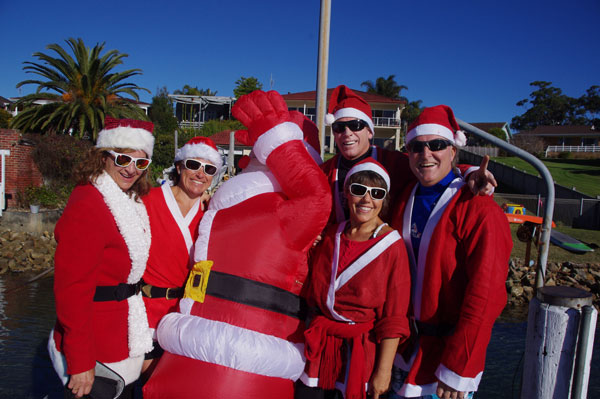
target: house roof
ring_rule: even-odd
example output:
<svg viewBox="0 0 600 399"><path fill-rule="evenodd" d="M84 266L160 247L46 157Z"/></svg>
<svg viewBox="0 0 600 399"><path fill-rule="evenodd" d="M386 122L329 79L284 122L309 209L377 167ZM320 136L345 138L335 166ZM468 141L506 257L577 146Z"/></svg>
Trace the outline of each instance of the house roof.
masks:
<svg viewBox="0 0 600 399"><path fill-rule="evenodd" d="M1 96L0 97L0 104L11 104L13 101L10 100Z"/></svg>
<svg viewBox="0 0 600 399"><path fill-rule="evenodd" d="M518 134L537 136L571 136L594 135L600 135L600 131L591 126L579 125L560 125L556 126L538 126L534 129L530 131L523 131Z"/></svg>
<svg viewBox="0 0 600 399"><path fill-rule="evenodd" d="M498 128L502 129L506 126L507 122L479 122L477 123L469 123L472 125L478 128L487 132L491 129L494 128Z"/></svg>
<svg viewBox="0 0 600 399"><path fill-rule="evenodd" d="M233 130L226 130L214 134L210 137L217 146L226 147L228 147L230 142L230 132ZM234 141L234 146L239 147L247 147L244 145L236 139Z"/></svg>
<svg viewBox="0 0 600 399"><path fill-rule="evenodd" d="M401 104L406 104L405 100L394 99L375 94L369 93L362 91L352 89L355 93L369 103L374 103ZM282 97L287 101L316 101L317 96L316 91L307 91L303 92L283 94ZM327 89L327 99L329 99L334 89Z"/></svg>

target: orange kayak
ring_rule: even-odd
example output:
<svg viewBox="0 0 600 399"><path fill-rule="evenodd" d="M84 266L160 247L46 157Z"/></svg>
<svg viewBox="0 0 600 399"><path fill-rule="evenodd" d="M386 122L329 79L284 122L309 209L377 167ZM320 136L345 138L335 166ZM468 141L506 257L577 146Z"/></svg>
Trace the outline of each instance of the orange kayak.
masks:
<svg viewBox="0 0 600 399"><path fill-rule="evenodd" d="M527 221L541 225L543 223L543 219L542 217L526 215L518 214L510 214L506 214L509 223L514 223L521 224ZM552 228L556 227L555 223L553 221L552 224Z"/></svg>

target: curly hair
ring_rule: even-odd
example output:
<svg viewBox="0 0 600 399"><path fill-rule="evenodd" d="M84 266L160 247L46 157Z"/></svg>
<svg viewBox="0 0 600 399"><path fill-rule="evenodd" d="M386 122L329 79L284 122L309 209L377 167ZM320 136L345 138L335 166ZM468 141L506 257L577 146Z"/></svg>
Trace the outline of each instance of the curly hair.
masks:
<svg viewBox="0 0 600 399"><path fill-rule="evenodd" d="M90 183L94 183L97 177L101 175L105 168L105 160L108 155L106 151L111 150L122 153L132 152L134 150L123 148L101 148L91 147L86 155L76 167L73 173L74 179L77 185L82 185ZM148 178L149 167L140 176L132 186L126 192L131 198L132 194L137 202L150 191L151 185Z"/></svg>
<svg viewBox="0 0 600 399"><path fill-rule="evenodd" d="M389 189L384 179L378 173L371 171L367 170L355 173L348 178L344 187L344 192L348 194L350 184L357 183L373 187L380 187L386 189L388 192L386 196L383 200L382 209L381 207L380 215L385 215L388 209L390 200Z"/></svg>

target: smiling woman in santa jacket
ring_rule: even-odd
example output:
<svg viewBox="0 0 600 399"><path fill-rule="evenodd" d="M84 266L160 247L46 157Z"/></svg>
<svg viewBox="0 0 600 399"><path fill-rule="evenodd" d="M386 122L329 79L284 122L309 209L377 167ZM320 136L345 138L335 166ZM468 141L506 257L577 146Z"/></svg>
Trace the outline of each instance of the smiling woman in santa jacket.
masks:
<svg viewBox="0 0 600 399"><path fill-rule="evenodd" d="M202 197L213 184L214 177L219 175L223 165L222 159L213 141L206 137L194 137L177 150L168 182L159 187L153 188L143 200L149 216L152 233L152 242L146 269L143 277L144 283L142 291L148 315L149 326L154 332L161 318L166 314L176 310L176 305L183 292L183 287L193 261L193 247L198 235L198 227L204 212ZM153 351L146 355L145 369L155 360L163 352L155 338Z"/></svg>
<svg viewBox="0 0 600 399"><path fill-rule="evenodd" d="M412 277L412 306L415 330L412 342L395 361L394 381L391 388L396 392L389 398L414 397L466 398L477 390L484 368L486 350L494 321L500 314L506 302L505 282L512 243L508 222L500 207L488 196L473 196L453 166L457 157L457 148L465 144L466 139L449 107L440 105L425 109L409 128L406 140L410 167L419 182L409 186L401 197L392 223L402 234L411 263Z"/></svg>
<svg viewBox="0 0 600 399"><path fill-rule="evenodd" d="M99 133L97 144L84 159L76 171L78 182L55 229L56 241L54 294L55 292L57 321L50 338L48 347L55 369L65 385L66 392L78 398L88 394L93 387L97 362L103 363L122 377L127 387L121 397L131 394L132 383L139 377L145 353L152 349L152 339L140 290L151 241L149 219L140 197L146 194L150 187L147 177L154 141L152 123L125 119L117 120L107 116L104 129Z"/></svg>
<svg viewBox="0 0 600 399"><path fill-rule="evenodd" d="M341 392L345 398L365 398L368 391L375 399L387 390L391 379L392 365L398 344L408 337L408 307L410 295L410 274L405 247L398 232L382 221L380 216L389 202L388 190L390 183L389 175L379 163L371 158L367 158L349 170L345 180L344 191L350 213L350 220L327 229L323 241L312 256L308 302L319 310L305 334L307 366L296 388L296 398L333 398Z"/></svg>

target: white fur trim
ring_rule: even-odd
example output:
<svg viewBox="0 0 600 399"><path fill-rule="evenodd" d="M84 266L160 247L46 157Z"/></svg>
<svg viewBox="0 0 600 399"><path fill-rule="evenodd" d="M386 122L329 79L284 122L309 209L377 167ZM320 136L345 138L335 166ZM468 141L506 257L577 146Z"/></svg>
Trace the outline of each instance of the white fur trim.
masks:
<svg viewBox="0 0 600 399"><path fill-rule="evenodd" d="M335 123L335 118L333 114L329 113L328 112L325 116L324 120L325 124L330 126L334 121Z"/></svg>
<svg viewBox="0 0 600 399"><path fill-rule="evenodd" d="M98 135L96 146L98 148L120 148L138 150L143 150L150 159L153 153L153 147L155 139L152 133L144 129L128 127L118 127L110 130L101 130Z"/></svg>
<svg viewBox="0 0 600 399"><path fill-rule="evenodd" d="M189 226L200 209L200 202L198 198L192 207L188 212L185 217L181 214L181 211L174 196L171 186L167 185L162 185L161 188L163 196L167 206L179 229L184 239L184 240L189 253L193 245L193 239L190 231Z"/></svg>
<svg viewBox="0 0 600 399"><path fill-rule="evenodd" d="M275 126L261 135L257 140L253 147L253 151L256 157L261 163L266 164L266 160L272 151L279 147L281 145L293 140L303 140L303 134L299 126L292 122L285 122Z"/></svg>
<svg viewBox="0 0 600 399"><path fill-rule="evenodd" d="M272 192L282 192L281 187L274 175L265 167L260 170L252 170L252 163L240 174L228 180L222 184L211 199L208 210L218 210L228 208L260 194Z"/></svg>
<svg viewBox="0 0 600 399"><path fill-rule="evenodd" d="M295 380L299 378L305 367L304 348L303 344L295 344L274 336L235 326L230 324L181 313L170 313L161 319L157 332L158 340L162 348L172 353L238 370L270 377L275 377ZM188 297L182 301L192 301ZM189 309L189 305L183 307Z"/></svg>
<svg viewBox="0 0 600 399"><path fill-rule="evenodd" d="M112 363L105 363L105 365L121 376L124 380L126 385L135 382L140 376L144 358L143 356L133 357L128 357L121 361ZM53 366L63 385L67 384L69 376L67 373L67 364L65 356L56 349L56 344L54 338L54 330L52 328L48 342L48 350Z"/></svg>
<svg viewBox="0 0 600 399"><path fill-rule="evenodd" d="M383 168L376 164L371 162L367 162L358 164L351 168L345 178L344 187L351 176L356 173L364 171L371 171L376 173L381 176L384 180L387 186L387 191L389 191L391 186L389 175Z"/></svg>
<svg viewBox="0 0 600 399"><path fill-rule="evenodd" d="M200 158L209 161L213 164L220 170L223 165L223 161L221 156L218 151L206 144L202 143L197 143L195 144L186 144L181 148L177 150L174 161L176 162L188 158Z"/></svg>
<svg viewBox="0 0 600 399"><path fill-rule="evenodd" d="M440 364L436 370L435 375L438 379L454 389L460 392L472 392L477 391L480 382L482 377L483 371L479 372L474 378L464 377L457 374L443 365L444 364Z"/></svg>
<svg viewBox="0 0 600 399"><path fill-rule="evenodd" d="M435 395L437 388L437 382L425 385L417 385L409 384L405 383L397 394L402 397L411 398L417 398L428 395Z"/></svg>
<svg viewBox="0 0 600 399"><path fill-rule="evenodd" d="M128 248L131 264L131 270L126 282L132 284L136 283L143 277L149 252L151 237L149 220L145 206L127 195L105 171L95 180L94 185L102 195L108 207L111 212ZM149 328L146 312L141 293L127 298L129 308L128 323L128 344L130 357L137 357L152 350L152 334Z"/></svg>
<svg viewBox="0 0 600 399"><path fill-rule="evenodd" d="M350 107L346 108L342 108L335 112L334 117L334 122L341 118L348 117L352 117L360 119L367 123L372 133L374 133L374 125L371 116L367 115L363 112L355 108Z"/></svg>
<svg viewBox="0 0 600 399"><path fill-rule="evenodd" d="M428 124L422 124L418 125L412 129L407 133L406 139L406 143L408 143L418 136L427 135L437 135L442 137L454 143L455 143L454 135L453 131L444 126L433 123Z"/></svg>
<svg viewBox="0 0 600 399"><path fill-rule="evenodd" d="M207 210L202 217L199 227L199 234L195 244L194 251L194 257L193 255L194 262L198 262L204 260L208 260L207 256L208 247L212 225L215 216L217 212L216 210Z"/></svg>
<svg viewBox="0 0 600 399"><path fill-rule="evenodd" d="M462 147L466 145L467 141L466 135L465 135L464 131L458 129L455 135L455 139L454 142L457 147Z"/></svg>

